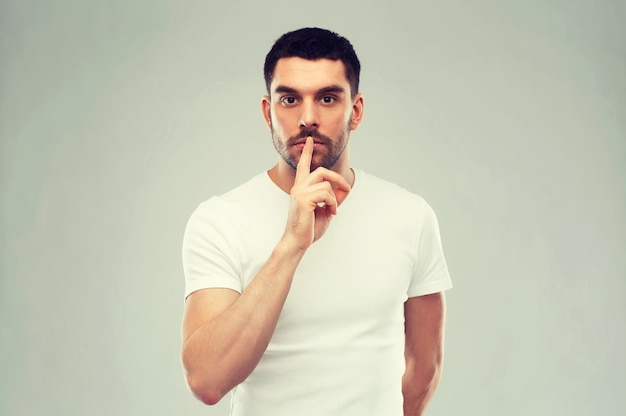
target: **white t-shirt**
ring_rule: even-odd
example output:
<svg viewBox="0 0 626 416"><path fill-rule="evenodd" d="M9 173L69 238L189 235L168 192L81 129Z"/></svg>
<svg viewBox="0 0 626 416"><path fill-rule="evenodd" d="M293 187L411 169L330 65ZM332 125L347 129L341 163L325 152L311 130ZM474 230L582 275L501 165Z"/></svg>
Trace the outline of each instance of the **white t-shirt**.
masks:
<svg viewBox="0 0 626 416"><path fill-rule="evenodd" d="M434 212L422 198L386 181L357 170L355 184L324 235L310 247L297 268L291 288L269 346L252 374L233 391L231 415L236 416L326 415L357 416L402 416L401 380L404 370L404 302L410 297L439 292L452 287L442 250L437 222ZM289 195L276 186L265 172L231 191L202 203L192 215L186 229L183 247L183 260L186 282L185 296L204 288L228 288L242 292L266 261L284 232L289 204Z"/></svg>

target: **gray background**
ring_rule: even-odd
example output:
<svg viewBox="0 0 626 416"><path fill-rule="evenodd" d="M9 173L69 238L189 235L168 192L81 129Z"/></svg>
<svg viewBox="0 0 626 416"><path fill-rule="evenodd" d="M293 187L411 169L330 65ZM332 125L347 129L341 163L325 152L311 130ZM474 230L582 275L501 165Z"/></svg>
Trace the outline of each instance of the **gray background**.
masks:
<svg viewBox="0 0 626 416"><path fill-rule="evenodd" d="M141 0L97 2L12 0L0 2L0 265L0 415L226 415L227 404L205 408L186 391L179 359L180 321L184 299L180 247L185 220L200 201L232 187L273 164L276 157L260 113L262 59L274 40L285 31L309 25L332 28L352 40L363 63L362 90L366 100L365 122L352 136L352 163L424 196L438 212L445 249L456 288L448 294L449 311L445 376L428 415L618 415L626 406L625 322L626 170L626 9L622 1L356 1L191 3Z"/></svg>

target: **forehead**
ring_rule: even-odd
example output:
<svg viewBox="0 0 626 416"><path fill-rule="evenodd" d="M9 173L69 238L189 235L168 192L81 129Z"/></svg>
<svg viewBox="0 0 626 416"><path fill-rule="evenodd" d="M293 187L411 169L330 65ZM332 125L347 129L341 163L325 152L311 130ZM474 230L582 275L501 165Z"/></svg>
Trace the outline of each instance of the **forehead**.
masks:
<svg viewBox="0 0 626 416"><path fill-rule="evenodd" d="M278 86L285 86L300 90L313 89L320 89L332 85L344 85L349 92L349 83L345 71L345 66L341 60L320 59L314 60L309 60L297 57L280 58L276 65L272 79L271 90L274 90Z"/></svg>

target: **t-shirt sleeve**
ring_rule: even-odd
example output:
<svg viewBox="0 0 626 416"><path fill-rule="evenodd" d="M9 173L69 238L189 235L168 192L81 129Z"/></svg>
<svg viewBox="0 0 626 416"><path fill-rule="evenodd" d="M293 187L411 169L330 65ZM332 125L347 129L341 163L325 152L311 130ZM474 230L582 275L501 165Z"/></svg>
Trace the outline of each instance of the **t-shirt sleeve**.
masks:
<svg viewBox="0 0 626 416"><path fill-rule="evenodd" d="M236 255L228 239L220 225L227 221L215 198L200 204L191 216L186 227L183 240L182 255L183 268L185 277L185 298L195 291L207 288L226 288L242 292L240 274L237 269L235 260Z"/></svg>
<svg viewBox="0 0 626 416"><path fill-rule="evenodd" d="M415 268L411 283L408 292L409 297L420 296L440 292L451 288L452 285L443 251L437 218L432 208L425 201L422 210L422 221L419 233L417 245L417 255L415 263Z"/></svg>

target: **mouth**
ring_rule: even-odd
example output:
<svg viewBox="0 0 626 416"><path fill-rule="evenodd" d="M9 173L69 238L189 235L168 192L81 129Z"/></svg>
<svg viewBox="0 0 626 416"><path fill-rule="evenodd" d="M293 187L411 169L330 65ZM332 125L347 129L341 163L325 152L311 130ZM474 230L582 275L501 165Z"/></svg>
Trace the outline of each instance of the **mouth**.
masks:
<svg viewBox="0 0 626 416"><path fill-rule="evenodd" d="M320 140L314 139L313 144L313 152L316 153L321 150L326 146L326 143ZM293 147L299 151L303 151L304 147L305 147L306 141L304 138L303 140L299 140L294 143Z"/></svg>
<svg viewBox="0 0 626 416"><path fill-rule="evenodd" d="M320 138L313 134L310 134L303 137L302 136L297 139L293 144L295 146L300 146L301 144L303 147L309 137L313 139L313 145L325 145L326 141L321 138Z"/></svg>
<svg viewBox="0 0 626 416"><path fill-rule="evenodd" d="M304 146L306 142L307 138L297 140L294 144L294 146L300 146L300 145ZM313 138L313 141L314 145L325 145L325 143L324 141Z"/></svg>

